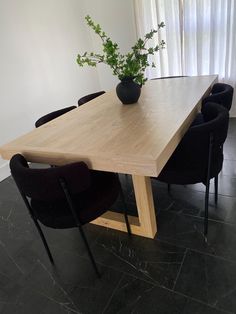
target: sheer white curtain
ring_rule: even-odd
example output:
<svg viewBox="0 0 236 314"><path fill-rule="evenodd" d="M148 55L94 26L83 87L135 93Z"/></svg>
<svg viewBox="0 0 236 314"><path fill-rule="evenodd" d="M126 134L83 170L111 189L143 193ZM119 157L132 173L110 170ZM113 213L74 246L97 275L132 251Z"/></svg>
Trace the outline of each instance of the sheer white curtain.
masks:
<svg viewBox="0 0 236 314"><path fill-rule="evenodd" d="M166 49L160 52L156 58L157 68L146 73L149 78L160 76L183 75L198 75L219 74L219 81L231 84L235 89L236 85L236 0L134 0L135 6L135 12L138 36L142 36L152 28L156 28L158 22L164 21L166 26L160 35L166 42ZM236 116L236 101L234 96L234 102L230 114Z"/></svg>
<svg viewBox="0 0 236 314"><path fill-rule="evenodd" d="M166 27L160 30L159 34L161 39L168 43L168 49L161 50L161 52L156 55L156 60L157 68L147 69L147 75L149 78L172 75L182 75L181 46L181 41L180 12L179 0L135 0L135 11L136 21L138 36L142 37L148 32L152 29L157 29L157 24L164 21L166 25Z"/></svg>

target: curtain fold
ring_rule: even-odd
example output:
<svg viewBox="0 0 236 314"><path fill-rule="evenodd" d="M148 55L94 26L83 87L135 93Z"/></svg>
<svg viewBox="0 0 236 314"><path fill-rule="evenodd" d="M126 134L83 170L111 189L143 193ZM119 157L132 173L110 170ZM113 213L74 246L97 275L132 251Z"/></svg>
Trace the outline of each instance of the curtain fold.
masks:
<svg viewBox="0 0 236 314"><path fill-rule="evenodd" d="M236 87L236 60L235 56L236 46L236 0L149 0L134 0L135 11L138 35L142 36L152 28L156 28L157 24L164 20L166 27L161 31L160 35L166 42L166 49L159 52L155 58L157 68L153 70L148 70L146 74L148 78L177 75L204 75L219 74L219 82L224 82ZM231 114L236 116L236 97L234 97Z"/></svg>
<svg viewBox="0 0 236 314"><path fill-rule="evenodd" d="M181 52L181 33L179 15L179 0L135 0L135 11L137 31L139 37L143 37L151 29L157 29L157 25L163 21L169 26L160 30L159 33L160 38L164 40L168 45L168 49L161 50L161 52L156 55L155 59L157 66L157 68L147 69L147 77L150 78L172 75L178 75L182 71ZM165 5L168 1L169 6Z"/></svg>

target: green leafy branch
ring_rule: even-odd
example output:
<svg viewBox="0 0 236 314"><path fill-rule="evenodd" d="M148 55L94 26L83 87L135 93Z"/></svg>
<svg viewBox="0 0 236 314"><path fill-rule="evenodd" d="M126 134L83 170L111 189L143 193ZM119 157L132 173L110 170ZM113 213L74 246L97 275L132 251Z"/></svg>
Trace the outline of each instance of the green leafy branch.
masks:
<svg viewBox="0 0 236 314"><path fill-rule="evenodd" d="M133 77L135 82L141 85L143 85L147 79L144 76L144 72L147 66L155 67L155 65L152 61L151 65L148 60L148 55L154 55L156 52L165 47L165 43L162 39L157 46L146 48L147 42L152 39L159 30L152 30L143 37L145 39L139 38L135 44L131 49L131 52L124 55L120 53L119 49L118 44L112 41L101 28L100 24L95 24L88 14L85 18L89 27L91 27L97 35L101 38L102 42L103 50L103 54L91 53L86 52L82 55L78 53L77 60L78 66L82 66L86 65L95 67L97 64L102 63L109 65L113 71L113 75L116 75L121 80L125 77ZM163 22L158 25L158 29L162 28L165 26Z"/></svg>

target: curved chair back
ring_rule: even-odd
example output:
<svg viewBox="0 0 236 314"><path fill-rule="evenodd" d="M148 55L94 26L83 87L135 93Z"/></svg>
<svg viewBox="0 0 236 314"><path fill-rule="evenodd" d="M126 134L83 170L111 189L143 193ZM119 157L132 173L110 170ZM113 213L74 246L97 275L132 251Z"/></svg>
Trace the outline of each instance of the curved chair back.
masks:
<svg viewBox="0 0 236 314"><path fill-rule="evenodd" d="M197 146L198 155L203 164L207 164L207 159L202 156L208 156L210 135L213 140L212 163L212 167L211 172L215 173L220 171L222 167L223 157L223 152L222 148L227 136L228 131L229 115L228 111L220 105L213 103L208 102L204 104L202 108L203 123L190 128L186 135L186 137L190 136L192 138L191 141L192 142L191 147Z"/></svg>
<svg viewBox="0 0 236 314"><path fill-rule="evenodd" d="M74 106L69 106L71 107L62 108L64 109L57 110L45 115L38 119L35 123L35 127L37 128L46 123L66 113L78 107Z"/></svg>
<svg viewBox="0 0 236 314"><path fill-rule="evenodd" d="M204 183L207 181L207 177L211 178L216 177L222 168L223 160L223 144L226 138L228 129L229 115L228 111L220 105L213 103L207 103L202 107L203 123L190 127L163 169L157 178L160 180L172 184L191 184L203 182ZM208 173L208 169L210 169L210 173Z"/></svg>
<svg viewBox="0 0 236 314"><path fill-rule="evenodd" d="M215 179L215 203L217 203L218 187L218 175L222 168L223 160L223 144L227 136L229 117L229 111L220 105L215 103L205 103L202 107L202 114L203 118L201 123L192 125L186 133L175 151L157 178L159 180L168 183L168 188L170 188L170 184L178 184L183 185L203 182L206 186L205 198L204 229L204 233L205 241L207 241L208 225L208 209L209 197L210 179L214 177Z"/></svg>
<svg viewBox="0 0 236 314"><path fill-rule="evenodd" d="M83 97L78 100L78 106L80 106L97 97L105 93L105 91L100 91L95 93L89 94Z"/></svg>
<svg viewBox="0 0 236 314"><path fill-rule="evenodd" d="M167 79L175 78L179 78L188 77L186 76L166 76L168 77L164 77L152 78L151 80Z"/></svg>
<svg viewBox="0 0 236 314"><path fill-rule="evenodd" d="M60 179L64 179L71 194L76 194L81 192L87 189L90 185L90 174L89 170L87 166L84 162L79 162L53 168L41 169L35 169L29 168L28 164L25 158L19 154L15 154L10 161L10 167L12 175L19 189L24 195L33 199L45 201L49 201L61 199L65 198L64 193L60 184Z"/></svg>
<svg viewBox="0 0 236 314"><path fill-rule="evenodd" d="M100 277L100 273L98 269L84 232L82 225L95 219L108 210L105 207L110 205L114 201L111 197L107 204L104 198L104 193L101 197L101 203L96 196L100 196L98 192L91 188L92 184L88 167L83 161L54 168L42 169L30 169L26 160L22 155L16 154L11 158L10 167L12 175L38 231L52 265L54 265L54 260L43 232L38 221L46 226L57 229L78 228L85 245L92 264L97 275ZM78 194L83 195L82 207L79 199L78 201ZM85 198L90 199L86 206ZM130 228L127 221L127 229ZM31 198L30 202L27 197Z"/></svg>
<svg viewBox="0 0 236 314"><path fill-rule="evenodd" d="M217 103L223 106L229 111L231 107L232 103L233 94L234 90L233 87L227 84L223 83L217 83L215 84L214 84L210 95L204 99L203 99L202 103L205 104L208 102L212 102Z"/></svg>

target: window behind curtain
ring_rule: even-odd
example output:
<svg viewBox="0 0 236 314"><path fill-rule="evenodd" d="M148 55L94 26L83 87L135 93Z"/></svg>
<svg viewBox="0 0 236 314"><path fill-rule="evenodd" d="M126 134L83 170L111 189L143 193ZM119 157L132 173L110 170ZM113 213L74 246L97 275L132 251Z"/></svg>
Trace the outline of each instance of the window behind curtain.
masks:
<svg viewBox="0 0 236 314"><path fill-rule="evenodd" d="M228 83L236 88L236 60L235 56L236 46L236 1L232 0L138 0L134 0L135 6L135 12L138 36L142 36L153 28L157 28L157 24L163 21L167 25L164 29L160 31L160 38L166 40L166 49L160 51L155 58L157 68L146 71L148 78L167 76L184 75L202 75L219 74L219 81ZM236 107L235 102L231 112L236 116Z"/></svg>

